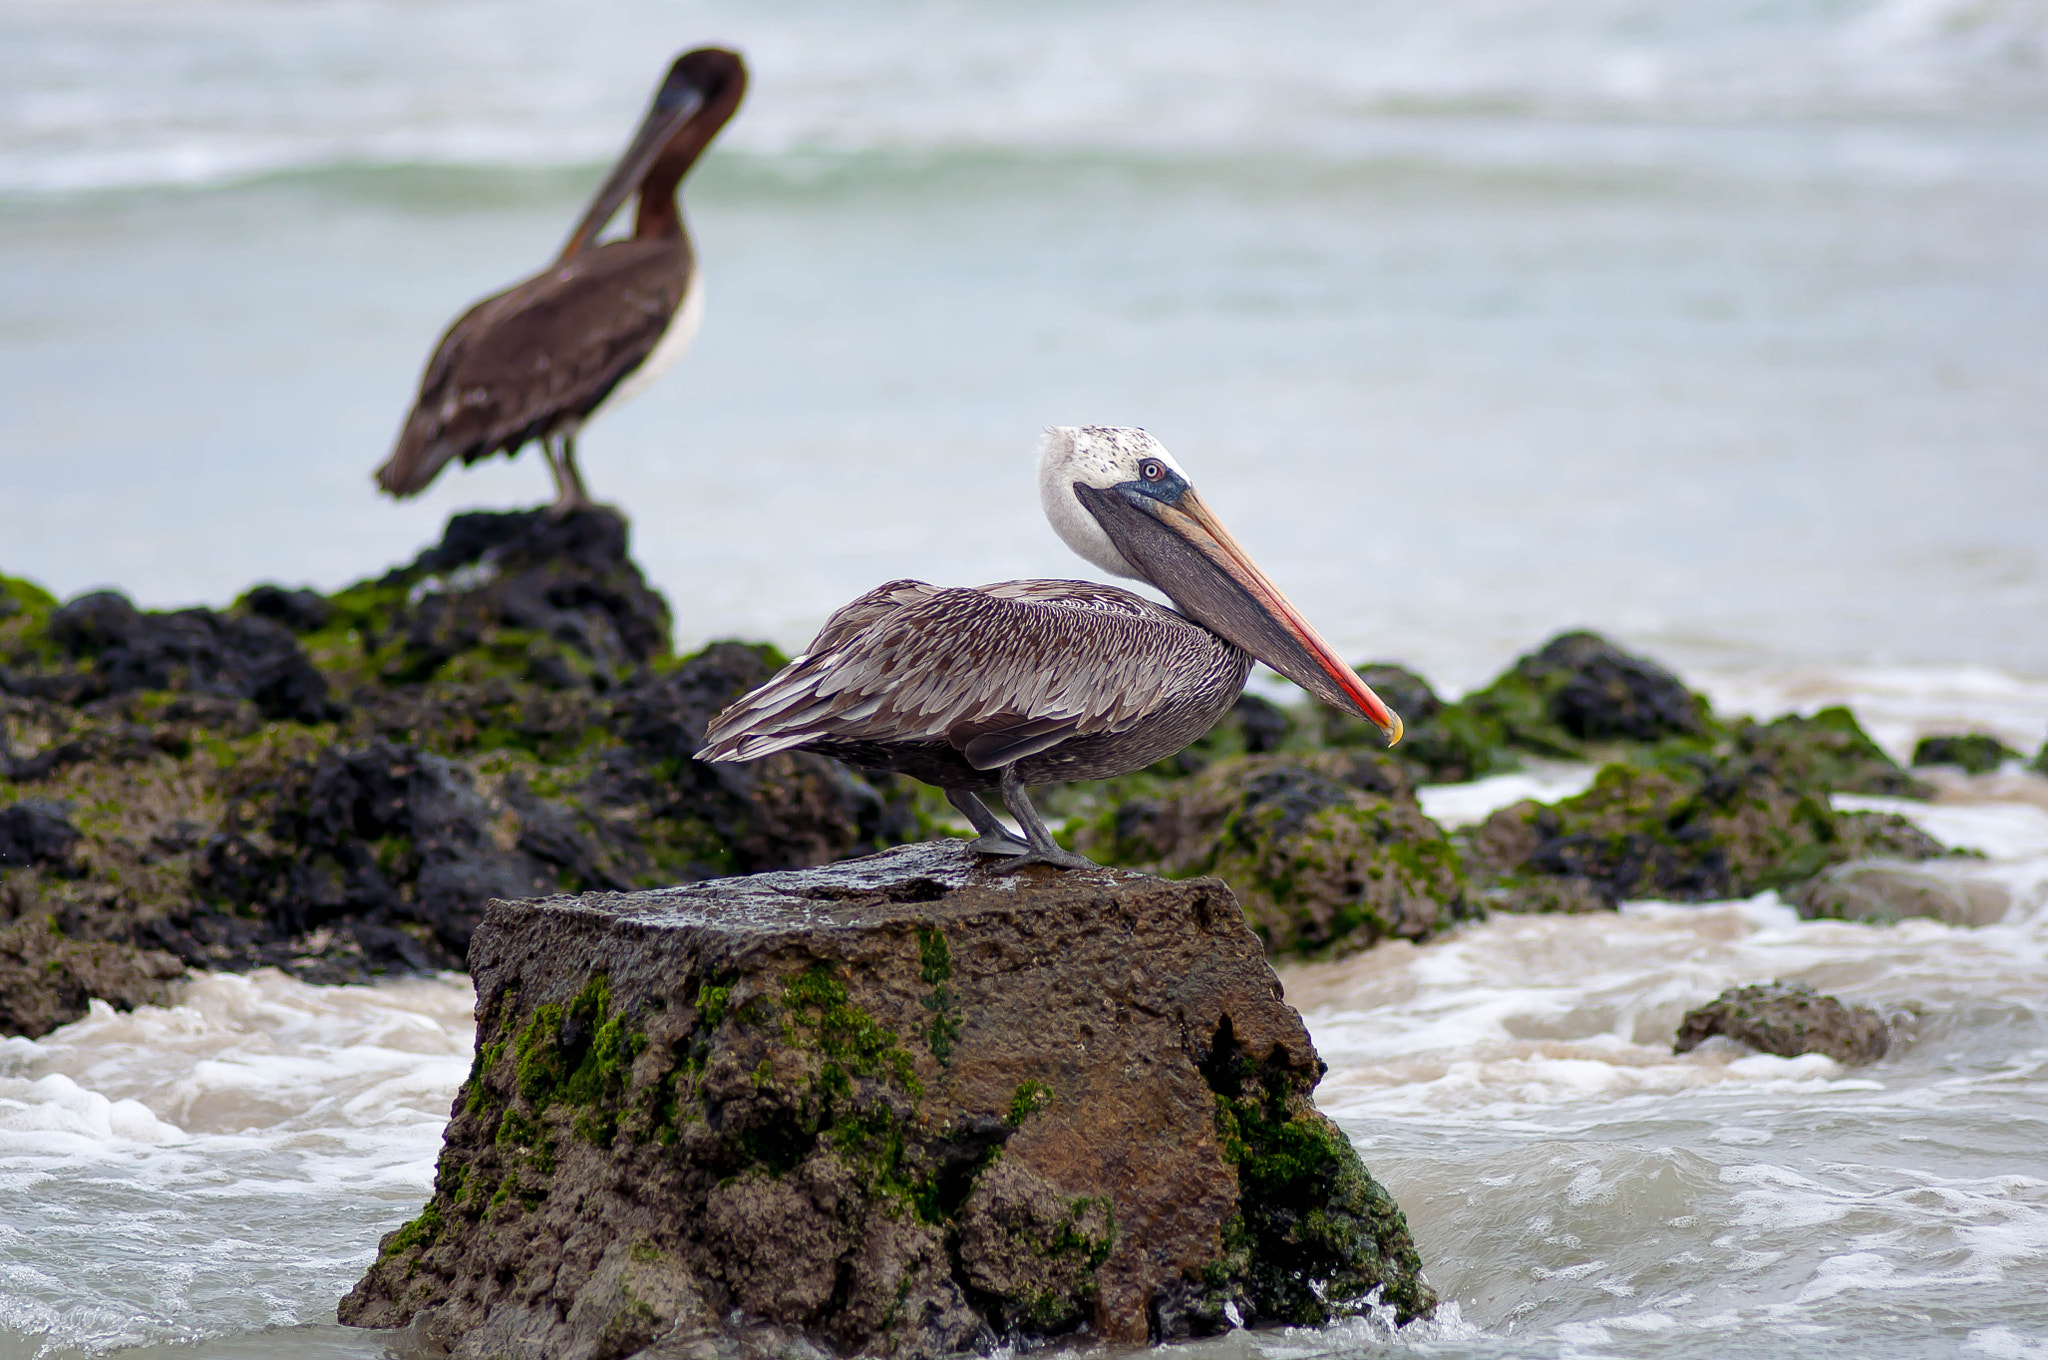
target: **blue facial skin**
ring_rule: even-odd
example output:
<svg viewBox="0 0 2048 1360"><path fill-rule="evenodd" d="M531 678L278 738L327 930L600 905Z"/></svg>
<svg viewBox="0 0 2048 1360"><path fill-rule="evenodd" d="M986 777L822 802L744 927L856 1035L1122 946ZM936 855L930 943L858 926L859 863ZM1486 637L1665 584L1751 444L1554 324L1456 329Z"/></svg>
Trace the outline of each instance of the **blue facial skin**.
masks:
<svg viewBox="0 0 2048 1360"><path fill-rule="evenodd" d="M1117 485L1115 490L1134 501L1141 496L1168 506L1176 505L1191 486L1184 477L1165 464L1147 459L1141 466L1141 478ZM1156 478L1145 475L1156 469L1159 474Z"/></svg>

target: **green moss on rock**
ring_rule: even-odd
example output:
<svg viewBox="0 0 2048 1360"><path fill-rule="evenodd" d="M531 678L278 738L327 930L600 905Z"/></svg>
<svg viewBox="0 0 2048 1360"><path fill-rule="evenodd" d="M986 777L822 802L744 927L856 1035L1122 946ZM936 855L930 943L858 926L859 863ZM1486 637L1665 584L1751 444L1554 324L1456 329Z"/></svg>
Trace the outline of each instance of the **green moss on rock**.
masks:
<svg viewBox="0 0 2048 1360"><path fill-rule="evenodd" d="M1299 1325L1318 1325L1364 1309L1375 1295L1404 1322L1432 1311L1436 1295L1421 1278L1420 1259L1400 1209L1372 1177L1344 1134L1312 1105L1312 1083L1278 1061L1257 1062L1240 1049L1227 1019L1203 1067L1215 1097L1217 1135L1239 1178L1239 1210L1226 1236L1231 1253L1199 1281L1220 1313L1224 1301L1242 1298L1241 1314Z"/></svg>
<svg viewBox="0 0 2048 1360"><path fill-rule="evenodd" d="M1102 859L1180 877L1215 873L1236 889L1249 922L1273 953L1309 953L1366 947L1384 938L1424 939L1469 914L1462 865L1442 830L1421 813L1399 767L1379 753L1359 751L1235 758L1219 761L1192 779L1171 786L1157 799L1134 799L1102 816L1080 839L1085 851Z"/></svg>
<svg viewBox="0 0 2048 1360"><path fill-rule="evenodd" d="M1931 736L1923 738L1917 743L1912 756L1913 766L1953 766L1973 775L1993 772L2009 760L2022 759L2021 753L2013 750L1996 737L1988 734L1973 734Z"/></svg>
<svg viewBox="0 0 2048 1360"><path fill-rule="evenodd" d="M1666 751L1642 764L1607 764L1585 793L1549 806L1526 802L1498 811L1483 824L1461 835L1479 899L1490 908L1515 911L1608 909L1629 898L1699 901L1745 896L1767 889L1790 889L1838 862L1873 856L1921 860L1946 853L1940 845L1895 814L1836 813L1813 777L1796 766L1782 776L1771 762L1732 750L1707 753Z"/></svg>

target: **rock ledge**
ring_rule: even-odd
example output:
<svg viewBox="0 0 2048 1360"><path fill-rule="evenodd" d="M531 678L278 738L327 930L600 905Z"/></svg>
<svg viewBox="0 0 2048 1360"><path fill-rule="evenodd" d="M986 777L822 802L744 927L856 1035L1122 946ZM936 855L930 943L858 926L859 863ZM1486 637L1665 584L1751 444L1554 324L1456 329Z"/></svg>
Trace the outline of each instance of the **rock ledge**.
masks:
<svg viewBox="0 0 2048 1360"><path fill-rule="evenodd" d="M1175 882L1115 871L990 876L961 845L938 842L835 865L654 891L492 904L470 950L480 1007L476 1063L455 1104L431 1203L395 1234L339 1312L350 1325L403 1327L459 1356L739 1356L781 1353L800 1338L843 1354L930 1356L1083 1330L1123 1343L1216 1332L1239 1322L1315 1323L1380 1302L1405 1320L1434 1306L1401 1212L1310 1098L1323 1068L1228 889L1214 878Z"/></svg>

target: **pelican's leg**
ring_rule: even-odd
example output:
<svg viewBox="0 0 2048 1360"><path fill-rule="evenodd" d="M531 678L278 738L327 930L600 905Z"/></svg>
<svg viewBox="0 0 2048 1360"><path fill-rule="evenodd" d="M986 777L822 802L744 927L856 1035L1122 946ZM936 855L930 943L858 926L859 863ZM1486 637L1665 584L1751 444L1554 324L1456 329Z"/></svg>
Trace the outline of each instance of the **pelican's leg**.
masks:
<svg viewBox="0 0 2048 1360"><path fill-rule="evenodd" d="M556 484L557 496L548 513L557 520L592 505L575 464L574 429L567 429L545 437L543 441Z"/></svg>
<svg viewBox="0 0 2048 1360"><path fill-rule="evenodd" d="M1060 847L1054 840L1043 819L1033 805L1013 764L1004 767L999 788L1002 800L1024 830L1029 844L1027 852L1006 861L997 868L1004 872L1035 863L1070 869L1090 869L1102 867L1084 857Z"/></svg>
<svg viewBox="0 0 2048 1360"><path fill-rule="evenodd" d="M1016 855L1029 852L1030 847L1001 823L975 793L966 790L946 789L948 802L969 821L980 835L968 848L979 853L1001 855Z"/></svg>

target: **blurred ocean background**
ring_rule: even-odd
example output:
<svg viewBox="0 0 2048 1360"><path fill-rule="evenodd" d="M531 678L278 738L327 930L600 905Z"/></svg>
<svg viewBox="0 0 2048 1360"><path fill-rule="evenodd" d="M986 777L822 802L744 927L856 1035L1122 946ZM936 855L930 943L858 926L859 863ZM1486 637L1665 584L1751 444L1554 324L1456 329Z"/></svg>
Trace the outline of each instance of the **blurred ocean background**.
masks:
<svg viewBox="0 0 2048 1360"><path fill-rule="evenodd" d="M1038 429L1050 423L1143 423L1173 449L1240 537L1343 651L1408 660L1456 690L1567 623L1608 628L1677 662L1737 669L1765 659L2048 669L2048 10L2039 0L1864 0L1319 3L535 3L530 0L0 0L0 560L63 594L112 583L155 605L224 601L260 578L334 586L410 556L457 507L538 504L549 484L537 456L446 475L425 499L396 509L370 487L436 336L461 308L546 262L676 49L713 40L743 47L756 73L748 103L686 190L709 299L695 353L646 396L594 423L581 445L592 489L633 515L638 555L678 609L678 638L767 637L794 646L850 594L899 574L958 584L1078 568L1041 522L1028 474Z"/></svg>
<svg viewBox="0 0 2048 1360"><path fill-rule="evenodd" d="M1042 524L1029 474L1040 426L1142 423L1163 439L1256 557L1346 655L1407 660L1455 694L1563 626L1596 626L1672 664L1729 710L1771 713L1845 700L1901 756L1920 732L1980 727L2031 753L2048 733L2048 10L2045 0L1446 0L1442 3L697 3L438 0L0 0L0 568L69 594L113 584L151 606L225 602L259 579L333 587L412 556L458 508L535 505L549 493L539 456L449 471L422 500L394 507L370 486L440 328L551 256L675 50L712 41L743 48L755 72L748 103L686 188L709 300L696 350L648 394L594 423L580 445L592 491L632 515L637 555L676 610L680 643L739 635L799 647L831 607L894 575L951 583L1085 572ZM1947 842L1982 849L1964 920L1881 927L1799 921L1774 900L1603 917L1511 918L1287 975L1332 1068L1323 1097L1409 1212L1447 1312L1396 1339L1375 1326L1202 1343L1224 1360L1324 1355L2048 1357L2048 783L2008 772L1912 812ZM265 975L194 978L175 1007L95 1016L39 1041L0 1041L0 1356L376 1356L385 1341L332 1327L334 1301L421 1198L470 1043L466 979L323 990ZM1912 1041L1880 1070L1666 1047L1676 1016L1726 984L1788 976L1895 1009ZM1433 803L1471 817L1524 791L1503 786Z"/></svg>

